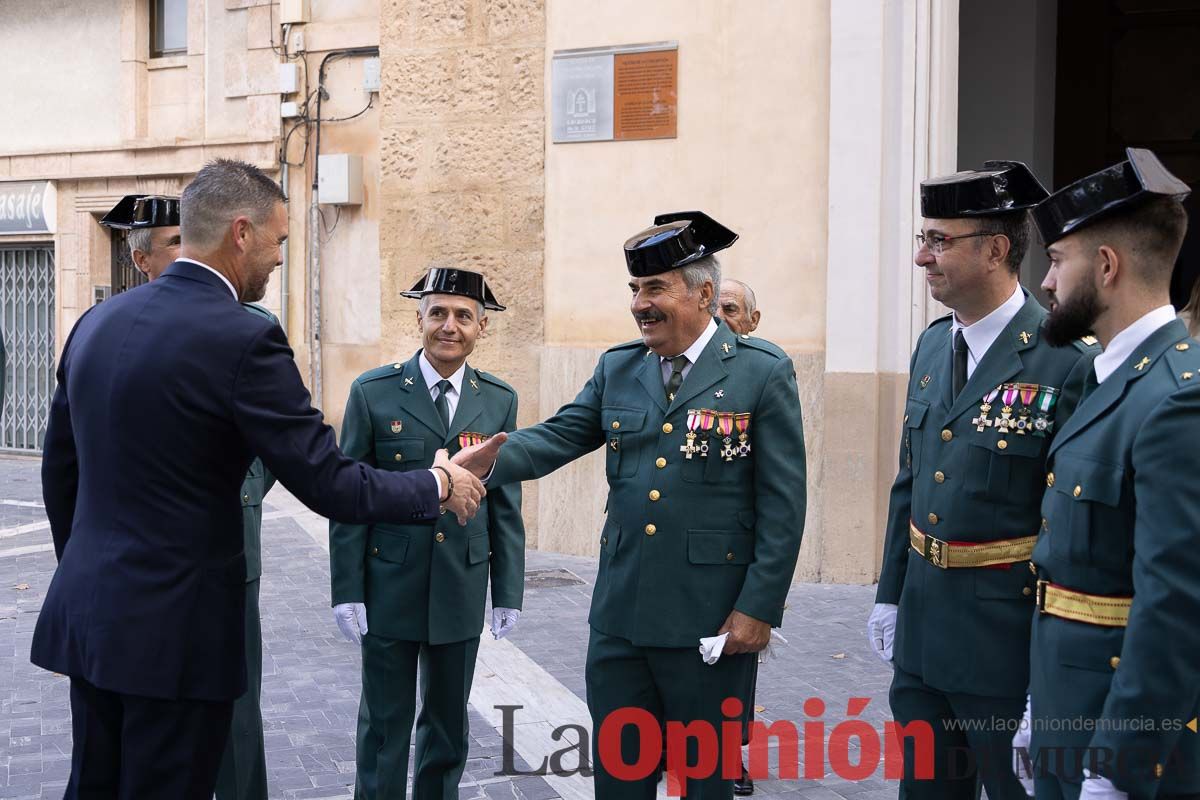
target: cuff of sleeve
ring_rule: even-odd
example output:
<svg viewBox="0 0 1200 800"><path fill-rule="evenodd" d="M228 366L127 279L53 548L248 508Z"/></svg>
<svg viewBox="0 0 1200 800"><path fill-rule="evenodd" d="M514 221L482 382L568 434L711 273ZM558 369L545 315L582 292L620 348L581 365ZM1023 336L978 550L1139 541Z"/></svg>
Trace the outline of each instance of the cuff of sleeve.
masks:
<svg viewBox="0 0 1200 800"><path fill-rule="evenodd" d="M438 504L440 504L441 498L445 492L444 479L438 470L432 469L427 470L435 478Z"/></svg>

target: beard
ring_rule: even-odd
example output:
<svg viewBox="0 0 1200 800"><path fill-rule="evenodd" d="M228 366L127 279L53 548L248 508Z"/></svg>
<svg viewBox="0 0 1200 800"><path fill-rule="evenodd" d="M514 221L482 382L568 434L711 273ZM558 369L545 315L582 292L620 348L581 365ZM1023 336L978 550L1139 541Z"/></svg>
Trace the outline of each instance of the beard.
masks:
<svg viewBox="0 0 1200 800"><path fill-rule="evenodd" d="M265 297L267 285L269 281L270 273L261 278L248 278L243 289L242 295L239 299L240 302L248 303L257 302L261 300Z"/></svg>
<svg viewBox="0 0 1200 800"><path fill-rule="evenodd" d="M1092 333L1097 319L1105 309L1100 304L1098 290L1093 281L1087 280L1066 302L1061 302L1050 312L1043 325L1042 333L1047 342L1053 347L1063 347L1082 337Z"/></svg>

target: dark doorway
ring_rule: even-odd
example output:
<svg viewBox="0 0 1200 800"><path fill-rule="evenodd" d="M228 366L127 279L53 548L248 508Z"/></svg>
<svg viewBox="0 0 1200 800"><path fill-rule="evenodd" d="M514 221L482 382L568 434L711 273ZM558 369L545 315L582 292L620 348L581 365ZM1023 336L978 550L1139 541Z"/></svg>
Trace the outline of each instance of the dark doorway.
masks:
<svg viewBox="0 0 1200 800"><path fill-rule="evenodd" d="M148 282L146 276L134 266L127 239L127 231L114 229L111 232L111 294L114 295Z"/></svg>

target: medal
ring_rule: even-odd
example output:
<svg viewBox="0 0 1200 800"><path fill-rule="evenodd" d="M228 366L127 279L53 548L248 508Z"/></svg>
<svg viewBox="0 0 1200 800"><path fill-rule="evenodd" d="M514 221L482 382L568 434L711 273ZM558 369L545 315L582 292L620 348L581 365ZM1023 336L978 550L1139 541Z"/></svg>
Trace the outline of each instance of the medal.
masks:
<svg viewBox="0 0 1200 800"><path fill-rule="evenodd" d="M720 412L718 418L718 427L719 431L722 436L722 447L720 454L724 461L732 463L736 450L733 443L732 435L734 428L734 414L731 412Z"/></svg>
<svg viewBox="0 0 1200 800"><path fill-rule="evenodd" d="M1017 398L1018 392L1016 384L1004 384L1002 398L1003 406L1001 410L1001 418L995 421L995 426L999 435L1003 436L1016 427L1017 420L1012 419L1013 408L1013 404Z"/></svg>
<svg viewBox="0 0 1200 800"><path fill-rule="evenodd" d="M706 458L709 452L709 439L715 418L715 412L707 409L701 409L700 414L699 426L701 433L701 442L699 452L700 458Z"/></svg>
<svg viewBox="0 0 1200 800"><path fill-rule="evenodd" d="M1057 399L1058 392L1054 387L1042 386L1040 394L1036 401L1037 414L1033 422L1033 435L1037 437L1044 437L1053 431L1054 422L1050 419Z"/></svg>
<svg viewBox="0 0 1200 800"><path fill-rule="evenodd" d="M1030 417L1033 402L1038 393L1039 386L1036 384L1018 384L1019 395L1022 406L1015 428L1018 435L1024 435L1034 427Z"/></svg>
<svg viewBox="0 0 1200 800"><path fill-rule="evenodd" d="M983 432L986 427L990 427L997 421L987 416L992 408L992 402L1000 391L1000 387L996 387L991 392L984 396L981 403L979 416L972 419L972 424L975 424L977 432Z"/></svg>
<svg viewBox="0 0 1200 800"><path fill-rule="evenodd" d="M740 458L745 458L749 456L751 449L748 433L747 433L750 421L750 412L735 414L734 419L735 427L739 433L738 437L737 456Z"/></svg>
<svg viewBox="0 0 1200 800"><path fill-rule="evenodd" d="M697 437L696 430L699 425L701 412L697 410L688 410L687 423L688 431L685 436L685 444L679 447L680 452L684 453L686 459L691 460L695 454L700 452L700 448L695 443Z"/></svg>

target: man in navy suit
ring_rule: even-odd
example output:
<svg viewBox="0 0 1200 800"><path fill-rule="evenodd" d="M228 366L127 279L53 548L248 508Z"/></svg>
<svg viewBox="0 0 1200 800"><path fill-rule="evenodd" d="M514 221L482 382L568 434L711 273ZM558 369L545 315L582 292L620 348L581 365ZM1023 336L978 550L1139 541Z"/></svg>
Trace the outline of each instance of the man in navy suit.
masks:
<svg viewBox="0 0 1200 800"><path fill-rule="evenodd" d="M36 665L70 676L74 747L66 798L211 799L235 699L247 689L244 650L245 563L239 488L254 455L311 509L334 520L359 523L433 521L442 505L465 521L475 514L483 493L483 485L440 453L431 470L401 473L377 471L342 455L320 412L312 407L282 330L268 319L246 313L239 303L260 300L288 232L281 189L253 165L220 159L203 169L181 195L181 256L159 279L96 306L80 319L63 348L44 446L43 494L59 563L36 624L31 657Z"/></svg>

